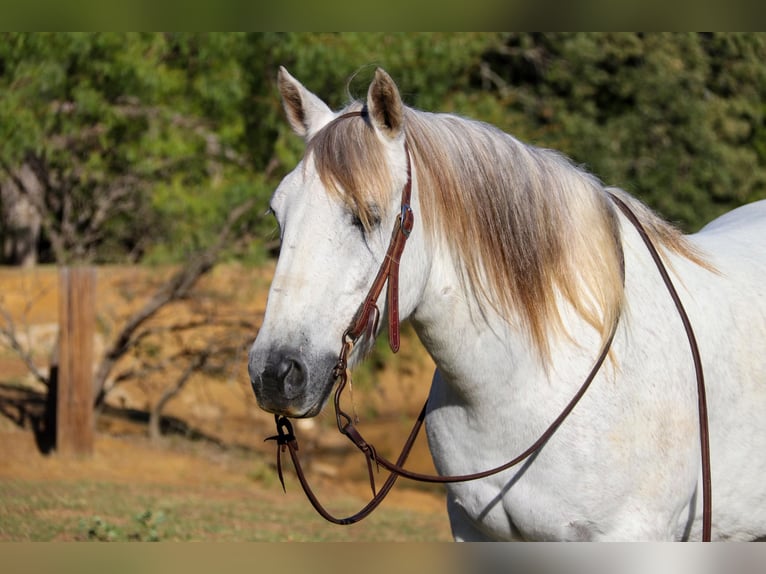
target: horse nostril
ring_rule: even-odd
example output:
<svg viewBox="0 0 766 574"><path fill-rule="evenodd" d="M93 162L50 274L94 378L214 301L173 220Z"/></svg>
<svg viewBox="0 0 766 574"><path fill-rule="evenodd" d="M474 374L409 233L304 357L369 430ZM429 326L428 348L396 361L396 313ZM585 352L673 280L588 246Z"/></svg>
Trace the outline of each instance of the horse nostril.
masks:
<svg viewBox="0 0 766 574"><path fill-rule="evenodd" d="M287 377L294 367L296 363L290 359L283 359L276 367L276 377L280 382L284 382Z"/></svg>
<svg viewBox="0 0 766 574"><path fill-rule="evenodd" d="M281 357L278 362L268 366L264 374L266 379L271 379L275 385L282 393L285 399L292 399L299 395L304 389L306 378L306 370L300 361L289 357Z"/></svg>

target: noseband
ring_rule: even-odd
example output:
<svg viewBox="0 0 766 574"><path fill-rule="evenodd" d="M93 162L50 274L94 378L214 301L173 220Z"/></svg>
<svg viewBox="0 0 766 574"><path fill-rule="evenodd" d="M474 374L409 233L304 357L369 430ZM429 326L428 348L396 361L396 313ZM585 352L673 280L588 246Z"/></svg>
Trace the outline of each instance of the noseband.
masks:
<svg viewBox="0 0 766 574"><path fill-rule="evenodd" d="M555 433L584 395L607 357L617 329L616 321L589 374L571 400L539 438L522 453L502 465L472 474L443 476L418 473L403 468L425 419L427 402L422 408L395 463L379 455L374 447L363 438L350 415L342 410L340 403L342 394L349 380L348 358L356 342L365 334L374 338L378 326L379 314L377 302L383 288L387 283L388 338L391 349L395 353L399 350L400 336L398 282L400 261L405 245L414 225L414 215L410 206L412 182L410 154L405 140L404 146L407 164L407 180L402 192L401 205L386 254L368 293L342 336L341 350L332 374L337 382L334 400L337 427L365 456L373 496L369 502L355 514L345 517L336 517L324 508L311 488L304 473L297 453L298 445L290 420L286 416L275 415L277 434L266 439L277 442L277 470L281 485L285 488L281 459L281 453L288 450L299 481L310 503L321 516L330 522L343 525L356 523L366 517L381 503L400 476L421 482L436 483L452 483L476 480L496 474L519 464L539 451ZM611 192L607 192L611 199L634 226L648 249L681 318L690 346L696 374L702 465L703 509L702 541L711 541L712 506L708 419L703 370L696 339L687 314L657 250L637 217L623 201ZM380 489L376 490L373 464L378 470L381 465L390 473ZM339 116L336 120L366 116L364 111L354 111Z"/></svg>

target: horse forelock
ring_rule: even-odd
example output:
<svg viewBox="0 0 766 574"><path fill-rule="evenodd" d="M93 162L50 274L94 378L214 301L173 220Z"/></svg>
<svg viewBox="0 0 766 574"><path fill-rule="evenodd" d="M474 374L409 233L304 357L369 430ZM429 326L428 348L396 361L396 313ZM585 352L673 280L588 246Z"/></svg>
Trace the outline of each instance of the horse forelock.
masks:
<svg viewBox="0 0 766 574"><path fill-rule="evenodd" d="M369 230L380 216L381 209L389 203L393 192L392 176L387 161L385 152L372 127L365 118L351 118L342 116L332 121L309 141L306 156L311 157L323 185L329 193L341 200L352 213L359 218L365 229ZM358 111L358 106L352 106L350 110Z"/></svg>
<svg viewBox="0 0 766 574"><path fill-rule="evenodd" d="M404 127L416 177L423 227L430 242L446 244L468 289L475 293L479 302L511 322L519 321L544 360L550 356L550 334L567 334L560 311L562 298L606 339L618 319L623 302L622 251L617 215L600 182L556 152L526 145L490 125L447 114L434 114L406 108ZM312 154L320 178L329 192L337 195L369 229L378 214L377 210L390 204L395 190L383 145L367 120L336 119L310 140L307 155ZM687 254L681 234L645 209L640 214L662 246Z"/></svg>

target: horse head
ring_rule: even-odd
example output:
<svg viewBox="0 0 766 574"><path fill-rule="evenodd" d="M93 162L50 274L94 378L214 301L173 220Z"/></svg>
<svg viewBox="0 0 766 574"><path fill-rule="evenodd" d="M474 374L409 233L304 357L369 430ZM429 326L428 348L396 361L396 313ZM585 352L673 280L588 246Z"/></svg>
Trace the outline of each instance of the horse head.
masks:
<svg viewBox="0 0 766 574"><path fill-rule="evenodd" d="M249 369L252 385L260 407L268 411L293 417L312 417L321 410L331 391L335 379L333 373L344 336L386 255L391 230L400 212L401 192L408 180L408 161L404 138L404 107L397 87L385 71L377 69L365 102L354 103L337 114L281 67L277 81L290 127L306 141L306 153L296 168L283 179L271 198L270 209L279 224L281 247L262 326L249 354ZM376 325L375 331L361 339L349 358L353 364L369 349L381 325ZM413 293L413 273L402 273L402 292ZM411 297L404 297L401 316L405 316L415 307ZM376 304L383 312L384 298Z"/></svg>

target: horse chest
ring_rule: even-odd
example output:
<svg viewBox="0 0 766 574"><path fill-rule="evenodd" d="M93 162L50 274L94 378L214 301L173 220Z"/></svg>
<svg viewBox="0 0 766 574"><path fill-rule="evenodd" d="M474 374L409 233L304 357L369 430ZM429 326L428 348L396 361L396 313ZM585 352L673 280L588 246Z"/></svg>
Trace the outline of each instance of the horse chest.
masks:
<svg viewBox="0 0 766 574"><path fill-rule="evenodd" d="M602 533L596 521L580 515L576 506L569 503L562 488L541 487L531 483L515 483L513 478L504 482L489 480L479 486L453 485L448 488L449 493L450 517L454 525L462 520L470 524L472 529L482 533L482 537L494 540L547 541L563 540L580 541L594 540ZM508 488L508 484L514 484L514 488Z"/></svg>
<svg viewBox="0 0 766 574"><path fill-rule="evenodd" d="M589 460L590 454L550 448L544 456L530 458L528 462L494 476L476 481L456 483L447 486L451 521L454 525L462 520L484 538L504 540L588 540L598 536L598 529L591 518L582 516L582 503L594 508L598 506L595 502L572 497L572 477L579 477L580 483L575 486L579 497L584 492L595 492L595 488L583 483L591 479L592 473L577 474L578 460ZM427 429L429 442L436 467L441 474L457 474L475 472L505 461L528 445L522 443L524 439L513 439L514 431L510 424L504 426L501 432L485 429L464 409L451 406L448 393L441 396L442 402L438 402L432 392L433 408L427 420ZM519 436L527 435L522 428L517 428ZM473 537L464 537L456 533L456 537L468 539Z"/></svg>

